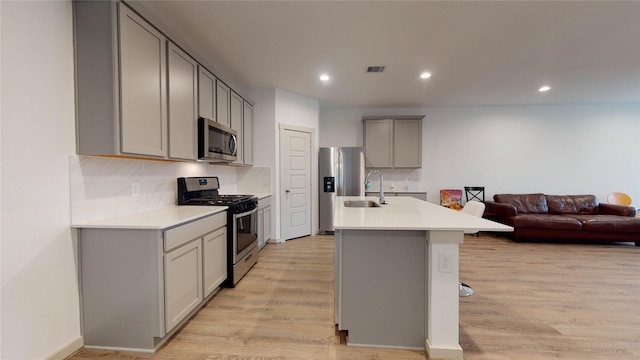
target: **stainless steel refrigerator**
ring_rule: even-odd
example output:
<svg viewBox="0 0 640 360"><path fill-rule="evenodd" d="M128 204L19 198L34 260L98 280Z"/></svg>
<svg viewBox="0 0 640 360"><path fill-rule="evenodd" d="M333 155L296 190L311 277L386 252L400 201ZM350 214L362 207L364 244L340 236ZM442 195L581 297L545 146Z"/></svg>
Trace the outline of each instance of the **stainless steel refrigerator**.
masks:
<svg viewBox="0 0 640 360"><path fill-rule="evenodd" d="M319 149L319 154L318 169L320 189L319 190L319 231L326 234L334 232L333 220L334 210L334 204L336 196L363 196L365 191L364 186L364 180L365 176L364 169L364 155L363 148L359 147L325 147Z"/></svg>

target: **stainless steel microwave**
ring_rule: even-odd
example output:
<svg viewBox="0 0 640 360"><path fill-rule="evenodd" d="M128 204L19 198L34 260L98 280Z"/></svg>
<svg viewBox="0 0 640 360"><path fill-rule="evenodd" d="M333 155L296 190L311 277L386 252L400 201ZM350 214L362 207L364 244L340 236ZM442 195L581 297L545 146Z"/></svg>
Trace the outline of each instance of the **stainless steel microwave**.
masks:
<svg viewBox="0 0 640 360"><path fill-rule="evenodd" d="M198 159L203 161L226 162L232 162L237 160L237 131L231 128L216 122L210 119L199 117L198 120Z"/></svg>

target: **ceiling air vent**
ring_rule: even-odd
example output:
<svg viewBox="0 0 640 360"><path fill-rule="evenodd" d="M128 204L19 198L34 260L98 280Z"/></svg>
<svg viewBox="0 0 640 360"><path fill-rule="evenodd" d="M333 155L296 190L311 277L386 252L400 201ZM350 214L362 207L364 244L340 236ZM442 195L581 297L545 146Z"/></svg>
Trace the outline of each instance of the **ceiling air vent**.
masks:
<svg viewBox="0 0 640 360"><path fill-rule="evenodd" d="M381 73L385 71L386 66L368 66L366 70L366 73Z"/></svg>

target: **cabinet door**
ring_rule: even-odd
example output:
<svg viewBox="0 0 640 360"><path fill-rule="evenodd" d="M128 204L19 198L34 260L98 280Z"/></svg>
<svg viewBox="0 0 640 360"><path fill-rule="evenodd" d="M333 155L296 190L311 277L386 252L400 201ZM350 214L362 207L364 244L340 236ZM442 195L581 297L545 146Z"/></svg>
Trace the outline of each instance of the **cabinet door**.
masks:
<svg viewBox="0 0 640 360"><path fill-rule="evenodd" d="M364 139L365 155L366 163L365 167L370 168L390 168L394 166L392 162L393 140L393 120L387 119L382 120L365 120L364 125L365 130Z"/></svg>
<svg viewBox="0 0 640 360"><path fill-rule="evenodd" d="M167 153L166 55L166 38L154 28L131 10L125 6L120 6L120 53L121 91L120 95L121 109L120 129L121 143L121 152L125 153L158 156L166 157Z"/></svg>
<svg viewBox="0 0 640 360"><path fill-rule="evenodd" d="M271 206L268 206L263 209L264 216L263 223L263 243L265 244L270 240L271 236Z"/></svg>
<svg viewBox="0 0 640 360"><path fill-rule="evenodd" d="M227 235L226 226L204 236L204 290L205 292L204 297L206 297L212 293L227 277Z"/></svg>
<svg viewBox="0 0 640 360"><path fill-rule="evenodd" d="M243 99L236 93L232 91L231 93L230 106L231 124L231 128L237 131L237 159L233 164L243 164L243 145L244 141L243 132Z"/></svg>
<svg viewBox="0 0 640 360"><path fill-rule="evenodd" d="M199 116L210 119L216 120L216 77L204 68L200 66L199 69L198 83L199 89L198 93L199 99Z"/></svg>
<svg viewBox="0 0 640 360"><path fill-rule="evenodd" d="M243 120L243 160L245 165L253 165L253 152L252 148L253 140L252 132L253 126L253 107L248 102L244 101Z"/></svg>
<svg viewBox="0 0 640 360"><path fill-rule="evenodd" d="M169 157L173 158L182 159L193 160L197 159L197 149L196 145L197 139L197 79L198 73L196 61L180 49L174 43L169 43L168 50L168 74L169 130Z"/></svg>
<svg viewBox="0 0 640 360"><path fill-rule="evenodd" d="M202 302L203 298L202 263L202 243L201 239L197 239L188 244L168 253L164 255L165 285L165 316L166 332L168 332L177 325L193 310Z"/></svg>
<svg viewBox="0 0 640 360"><path fill-rule="evenodd" d="M397 193L397 197L398 196L412 197L420 200L427 201L427 193Z"/></svg>
<svg viewBox="0 0 640 360"><path fill-rule="evenodd" d="M258 237L258 248L262 248L263 247L265 242L264 231L264 209L259 209L257 213L258 225Z"/></svg>
<svg viewBox="0 0 640 360"><path fill-rule="evenodd" d="M379 197L380 193L379 191L367 191L366 193L365 191L365 196L368 196ZM385 197L397 196L397 193L388 191L385 191L384 193Z"/></svg>
<svg viewBox="0 0 640 360"><path fill-rule="evenodd" d="M395 120L394 127L394 168L421 168L421 146L422 132L421 128L422 120Z"/></svg>
<svg viewBox="0 0 640 360"><path fill-rule="evenodd" d="M218 79L216 81L216 121L226 126L230 127L230 110L229 108L230 104L231 92L230 88L223 83Z"/></svg>

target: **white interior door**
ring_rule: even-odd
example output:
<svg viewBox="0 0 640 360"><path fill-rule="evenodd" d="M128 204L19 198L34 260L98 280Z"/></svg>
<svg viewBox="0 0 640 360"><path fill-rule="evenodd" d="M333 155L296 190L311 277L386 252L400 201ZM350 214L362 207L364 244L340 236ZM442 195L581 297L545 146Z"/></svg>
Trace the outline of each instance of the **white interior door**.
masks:
<svg viewBox="0 0 640 360"><path fill-rule="evenodd" d="M281 239L286 240L312 234L311 233L311 133L307 132L288 129L281 129L280 136L280 166L281 172L280 176L281 218Z"/></svg>

